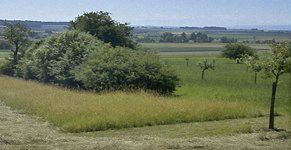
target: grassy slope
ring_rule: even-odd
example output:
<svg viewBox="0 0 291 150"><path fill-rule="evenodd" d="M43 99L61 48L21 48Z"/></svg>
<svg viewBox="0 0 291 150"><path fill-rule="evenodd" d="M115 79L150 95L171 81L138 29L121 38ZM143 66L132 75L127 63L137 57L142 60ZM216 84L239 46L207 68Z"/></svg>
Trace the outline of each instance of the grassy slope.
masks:
<svg viewBox="0 0 291 150"><path fill-rule="evenodd" d="M260 109L267 113L270 99L271 91L272 80L264 78L265 77L263 73L259 73L257 84L254 84L254 76L253 72L247 70L247 66L243 64L236 64L235 61L217 57L205 57L210 61L215 60L216 64L215 70L207 70L205 73L205 79L203 82L201 79L201 71L197 63L205 59L204 57L188 56L164 56L162 60L166 64L172 66L176 71L182 80L181 81L182 86L178 88L176 94L181 96L182 98L192 100L206 100L235 102L236 101L250 102ZM277 99L276 103L278 108L277 111L282 114L290 111L289 107L290 91L290 75L285 75L281 77L281 81L278 88ZM189 58L189 66L187 66L185 58Z"/></svg>
<svg viewBox="0 0 291 150"><path fill-rule="evenodd" d="M191 101L180 99L159 97L154 95L141 92L135 93L111 93L98 95L91 93L66 90L58 87L44 85L39 83L31 82L5 77L0 77L1 86L0 87L0 99L13 108L22 109L27 112L39 116L43 117L64 130L72 132L88 131L103 130L115 128L138 127L148 125L166 124L186 122L216 120L256 116L261 113L255 111L253 107L247 103L237 102Z"/></svg>
<svg viewBox="0 0 291 150"><path fill-rule="evenodd" d="M243 119L207 122L181 124L136 128L132 128L117 130L102 131L87 133L81 133L69 134L60 132L46 122L40 121L33 117L27 115L20 111L12 111L9 107L3 106L0 101L0 116L1 120L0 127L1 140L0 141L0 149L14 150L15 149L122 149L126 150L133 149L193 149L197 148L210 149L272 149L290 149L291 133L289 132L268 132L256 131L256 128L262 128L266 127L267 118L264 117L252 119ZM287 125L285 117L279 117L275 119L278 126ZM252 132L256 132L251 134L241 134L237 135L236 133L249 133Z"/></svg>
<svg viewBox="0 0 291 150"><path fill-rule="evenodd" d="M43 117L47 117L50 121L66 130L74 132L81 131L102 130L110 128L118 128L171 123L212 120L250 116L257 115L259 111L267 114L268 110L271 81L260 78L257 85L253 85L253 74L250 72L246 72L246 66L240 64L236 64L231 60L220 58L208 57L209 60L215 59L217 64L216 70L206 72L206 81L200 81L200 71L197 64L204 57L184 56L164 56L162 59L163 62L174 67L181 79L181 86L175 94L179 96L175 98L170 98L160 97L144 93L134 93L128 94L122 93L118 93L97 95L89 93L76 92L65 90L59 90L60 88L46 86L32 82L26 82L5 77L1 77L1 85L0 96L6 103L15 108L23 109L30 113ZM284 76L278 90L277 109L278 113L286 117L289 107L288 98L290 98L287 76ZM189 66L187 68L185 58L190 58ZM140 115L148 116L142 119ZM29 91L27 92L15 92L17 91ZM251 106L257 106L256 110ZM229 110L221 110L225 108L229 108ZM35 89L39 90L31 93Z"/></svg>

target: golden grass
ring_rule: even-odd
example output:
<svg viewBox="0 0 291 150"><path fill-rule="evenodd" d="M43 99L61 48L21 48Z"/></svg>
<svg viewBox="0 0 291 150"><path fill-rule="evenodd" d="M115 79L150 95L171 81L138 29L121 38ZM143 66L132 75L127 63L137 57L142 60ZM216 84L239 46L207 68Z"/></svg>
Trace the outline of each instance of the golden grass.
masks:
<svg viewBox="0 0 291 150"><path fill-rule="evenodd" d="M260 115L250 104L238 102L206 101L193 101L174 98L167 98L143 92L119 92L99 94L87 92L70 90L59 87L43 84L31 81L26 81L8 77L0 76L0 100L9 106L16 109L20 109L26 112L43 118L64 130L70 132L78 132L102 130L120 128L139 127L144 126L168 124L185 122L204 121L228 119L246 117L252 117Z"/></svg>

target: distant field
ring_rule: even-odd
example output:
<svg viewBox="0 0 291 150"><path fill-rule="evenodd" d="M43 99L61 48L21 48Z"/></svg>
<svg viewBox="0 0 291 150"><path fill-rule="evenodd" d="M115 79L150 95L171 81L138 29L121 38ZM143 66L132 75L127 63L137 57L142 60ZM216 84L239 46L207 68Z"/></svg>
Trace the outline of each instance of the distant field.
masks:
<svg viewBox="0 0 291 150"><path fill-rule="evenodd" d="M154 50L161 53L162 54L169 55L174 54L172 55L179 54L219 54L221 50L223 50L226 44L220 43L144 43L141 45L145 48L149 49ZM269 50L270 48L268 44L250 44L251 47L258 50Z"/></svg>
<svg viewBox="0 0 291 150"><path fill-rule="evenodd" d="M229 32L231 33L210 33L208 36L215 38L219 38L223 37L234 38L239 39L237 40L241 42L244 41L249 41L260 40L260 41L276 39L274 40L279 41L291 41L291 33L282 33L276 32L278 33L266 32L253 32L233 33Z"/></svg>

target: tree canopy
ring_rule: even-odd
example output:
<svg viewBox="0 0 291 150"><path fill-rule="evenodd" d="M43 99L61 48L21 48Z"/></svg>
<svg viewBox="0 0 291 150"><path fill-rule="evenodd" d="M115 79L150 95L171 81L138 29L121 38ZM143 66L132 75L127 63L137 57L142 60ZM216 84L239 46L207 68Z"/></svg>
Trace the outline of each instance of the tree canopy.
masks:
<svg viewBox="0 0 291 150"><path fill-rule="evenodd" d="M225 50L222 51L224 57L232 59L241 59L246 55L250 56L254 56L255 54L255 50L253 49L249 46L244 44L238 43L230 43L225 46Z"/></svg>
<svg viewBox="0 0 291 150"><path fill-rule="evenodd" d="M33 79L45 82L54 83L70 87L78 88L97 91L133 90L149 90L164 94L173 92L178 83L178 78L170 69L160 63L159 58L150 52L138 51L123 47L118 47L114 48L92 36L90 34L78 31L69 31L57 34L45 40L32 45L19 65L22 76L27 79Z"/></svg>
<svg viewBox="0 0 291 150"><path fill-rule="evenodd" d="M3 34L4 39L8 41L14 48L10 50L13 52L13 64L15 65L17 64L20 51L20 50L24 50L22 48L28 43L28 39L29 33L30 30L24 25L18 23L16 24L8 24L6 29L5 30Z"/></svg>
<svg viewBox="0 0 291 150"><path fill-rule="evenodd" d="M87 32L101 40L105 42L106 43L110 43L113 47L120 46L124 47L135 48L135 44L131 39L132 32L133 28L127 25L129 24L125 23L120 23L116 21L111 18L110 13L101 11L97 12L93 12L85 13L83 15L79 16L74 20L70 22L70 29L75 29L80 31Z"/></svg>

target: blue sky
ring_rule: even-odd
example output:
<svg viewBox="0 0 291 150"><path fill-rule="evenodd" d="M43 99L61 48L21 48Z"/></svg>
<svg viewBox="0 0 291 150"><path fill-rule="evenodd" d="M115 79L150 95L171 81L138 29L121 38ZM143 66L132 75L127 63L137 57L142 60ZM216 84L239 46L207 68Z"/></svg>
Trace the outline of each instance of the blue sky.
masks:
<svg viewBox="0 0 291 150"><path fill-rule="evenodd" d="M95 11L99 11L101 10L111 12L113 18L121 22L127 22L133 25L148 25L171 26L233 26L256 25L291 25L291 0L0 0L0 19L38 20L43 21L69 21L80 15L84 12Z"/></svg>

